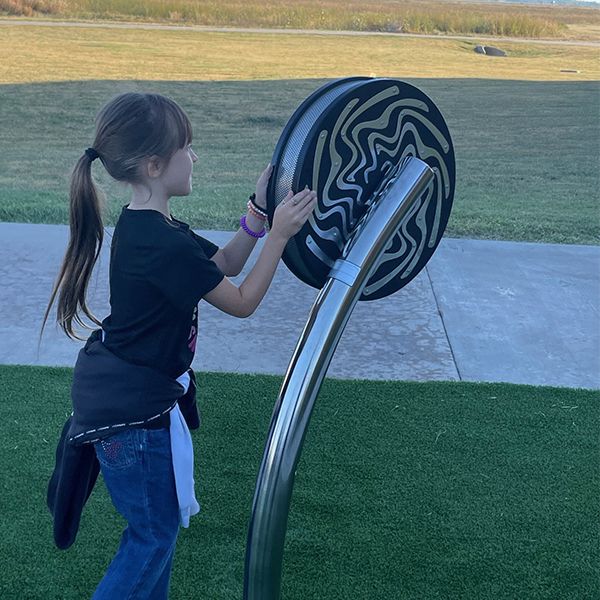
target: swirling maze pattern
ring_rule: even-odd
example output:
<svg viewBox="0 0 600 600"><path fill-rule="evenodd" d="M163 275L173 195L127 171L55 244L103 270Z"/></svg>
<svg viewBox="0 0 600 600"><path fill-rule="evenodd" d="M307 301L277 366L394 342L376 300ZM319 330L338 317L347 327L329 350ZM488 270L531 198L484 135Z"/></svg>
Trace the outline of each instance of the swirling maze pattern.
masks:
<svg viewBox="0 0 600 600"><path fill-rule="evenodd" d="M376 299L397 291L412 279L425 264L439 242L449 216L454 190L454 156L449 134L440 113L429 99L413 86L388 80L375 80L359 86L357 91L340 98L342 105L335 107L335 115L327 114L314 126L319 128L308 140L300 182L319 191L319 204L300 234L304 237L302 246L312 256L303 255L310 264L311 284L320 287L359 220L370 206L389 186L405 156L415 156L428 163L435 173L435 178L405 220L389 244L377 270L363 292L362 300ZM381 88L376 94L364 87L375 83Z"/></svg>

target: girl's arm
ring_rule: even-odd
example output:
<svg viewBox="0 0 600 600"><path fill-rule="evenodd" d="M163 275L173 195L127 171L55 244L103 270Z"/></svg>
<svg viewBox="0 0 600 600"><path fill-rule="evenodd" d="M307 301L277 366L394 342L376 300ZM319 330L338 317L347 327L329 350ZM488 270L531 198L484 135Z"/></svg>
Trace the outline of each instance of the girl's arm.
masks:
<svg viewBox="0 0 600 600"><path fill-rule="evenodd" d="M211 258L221 269L224 274L228 276L236 276L240 274L257 242L257 238L248 235L241 227L232 239ZM258 232L262 230L265 223L248 211L246 218L246 225L253 231ZM221 267L220 258L223 262L226 270Z"/></svg>
<svg viewBox="0 0 600 600"><path fill-rule="evenodd" d="M221 268L222 272L228 276L237 276L242 270L256 244L257 238L248 235L241 227L234 237L225 247L215 254L212 260ZM271 164L269 163L258 179L256 186L256 203L262 208L266 210L266 194L269 180L273 169ZM263 222L248 211L246 218L246 224L252 231L259 232L263 229ZM224 270L218 262L223 261L226 270Z"/></svg>
<svg viewBox="0 0 600 600"><path fill-rule="evenodd" d="M294 195L290 192L286 198L276 209L273 221L273 226L263 246L256 263L239 287L235 285L226 277L212 290L204 296L205 300L222 311L236 317L245 318L252 315L262 300L271 283L279 261L289 239L299 231L315 207L317 202L316 193L306 189Z"/></svg>

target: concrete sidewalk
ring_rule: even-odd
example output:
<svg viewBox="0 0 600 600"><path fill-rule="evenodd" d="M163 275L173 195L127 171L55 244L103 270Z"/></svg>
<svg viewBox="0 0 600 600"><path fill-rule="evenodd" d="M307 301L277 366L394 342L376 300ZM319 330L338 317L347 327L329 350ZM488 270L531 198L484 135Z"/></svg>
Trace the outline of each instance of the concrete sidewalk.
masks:
<svg viewBox="0 0 600 600"><path fill-rule="evenodd" d="M328 371L328 377L361 379L494 381L575 387L600 388L600 247L445 239L423 272L402 291L379 301L357 304ZM0 223L0 363L73 366L82 343L70 341L52 322L47 326L38 357L37 343L42 317L68 240L68 226ZM283 374L318 291L298 281L281 262L267 297L252 317L242 320L225 315L205 302L200 303L200 331L194 369L209 371ZM101 320L108 314L108 275L110 235L106 236L101 256L89 288L89 305ZM233 232L198 231L222 247L233 236ZM241 282L258 256L262 240L242 273L235 281Z"/></svg>

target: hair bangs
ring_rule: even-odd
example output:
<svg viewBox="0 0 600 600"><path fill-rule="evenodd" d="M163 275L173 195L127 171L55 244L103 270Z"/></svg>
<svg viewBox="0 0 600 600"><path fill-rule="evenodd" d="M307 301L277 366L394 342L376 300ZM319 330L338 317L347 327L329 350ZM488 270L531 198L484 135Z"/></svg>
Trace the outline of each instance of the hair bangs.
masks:
<svg viewBox="0 0 600 600"><path fill-rule="evenodd" d="M170 129L177 145L175 150L180 149L191 143L193 136L192 125L187 115L177 103L169 101L168 106L168 120L172 122L170 124Z"/></svg>

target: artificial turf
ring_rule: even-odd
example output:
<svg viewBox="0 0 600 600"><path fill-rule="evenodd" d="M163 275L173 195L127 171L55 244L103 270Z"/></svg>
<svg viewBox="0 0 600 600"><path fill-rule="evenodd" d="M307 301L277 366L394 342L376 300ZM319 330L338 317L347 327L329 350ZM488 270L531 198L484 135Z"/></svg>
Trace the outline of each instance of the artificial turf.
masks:
<svg viewBox="0 0 600 600"><path fill-rule="evenodd" d="M284 600L359 599L590 599L600 597L598 542L599 427L598 392L503 384L382 382L326 380L317 401L297 472L286 541L283 580ZM86 507L75 546L64 552L53 547L50 515L45 506L45 493L60 427L70 412L69 388L73 371L63 368L0 366L5 418L1 421L0 452L3 468L0 494L3 534L0 543L0 599L80 599L90 597L116 548L123 523L114 510L100 479ZM172 582L172 599L241 599L245 542L254 486L273 405L281 384L281 377L199 373L199 395L204 425L195 433L197 495L204 509L179 536Z"/></svg>

